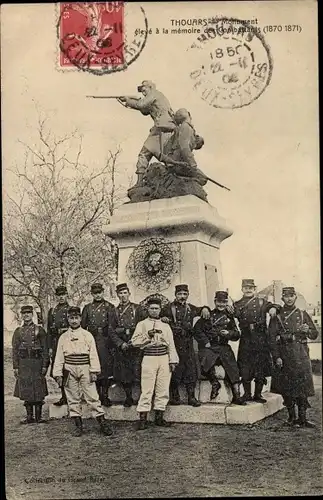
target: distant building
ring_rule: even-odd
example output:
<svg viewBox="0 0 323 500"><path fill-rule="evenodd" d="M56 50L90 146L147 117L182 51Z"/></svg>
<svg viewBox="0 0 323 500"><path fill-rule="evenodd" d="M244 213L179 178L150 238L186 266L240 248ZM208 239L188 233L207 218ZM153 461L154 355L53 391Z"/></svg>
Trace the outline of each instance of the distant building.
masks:
<svg viewBox="0 0 323 500"><path fill-rule="evenodd" d="M282 288L287 286L280 280L273 280L273 282L265 288L258 292L258 295L267 297L271 301L277 304L281 304ZM297 291L297 295L296 306L300 308L309 312L310 306L303 295Z"/></svg>

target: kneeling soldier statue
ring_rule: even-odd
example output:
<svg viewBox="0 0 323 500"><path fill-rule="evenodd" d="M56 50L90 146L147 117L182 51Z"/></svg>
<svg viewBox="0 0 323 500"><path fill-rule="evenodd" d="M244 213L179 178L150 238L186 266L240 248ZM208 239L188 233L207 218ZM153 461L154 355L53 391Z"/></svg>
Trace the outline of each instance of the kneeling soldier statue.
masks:
<svg viewBox="0 0 323 500"><path fill-rule="evenodd" d="M215 374L215 365L222 365L225 371L226 376L231 384L233 395L232 403L240 405L246 405L244 399L240 397L239 386L239 369L232 349L227 341L236 341L240 339L240 334L233 317L227 310L228 300L228 293L225 291L217 291L215 294L215 307L208 320L200 318L195 325L194 330L194 336L198 343L199 347L199 357L202 373L210 382L212 387L211 394L211 399L215 399L221 386Z"/></svg>
<svg viewBox="0 0 323 500"><path fill-rule="evenodd" d="M272 317L269 324L269 330L271 350L273 358L276 368L273 374L271 391L279 393L283 396L284 403L288 410L289 417L287 421L288 425L296 425L302 427L314 427L313 423L307 420L306 413L308 407L310 406L307 398L314 395L314 389L311 364L307 342L308 338L314 340L318 337L318 332L307 312L301 310L295 306L297 297L294 287L284 287L282 291L282 301L285 303L280 312L276 317ZM298 420L296 417L296 405L298 408Z"/></svg>
<svg viewBox="0 0 323 500"><path fill-rule="evenodd" d="M26 305L21 307L21 312L23 320L23 325L15 330L12 341L13 362L13 366L16 382L14 396L25 401L27 416L25 423L30 423L34 422L38 423L42 422L42 408L44 398L48 395L47 385L45 376L50 363L47 340L47 335L44 329L33 322L33 306Z"/></svg>
<svg viewBox="0 0 323 500"><path fill-rule="evenodd" d="M81 312L79 307L71 306L68 311L68 317L69 329L64 333L59 338L53 371L53 375L60 387L64 386L68 404L69 416L73 419L76 426L75 435L80 437L83 431L82 418L82 395L92 411L93 418L96 418L100 425L102 433L109 436L112 432L104 413L95 384L98 375L101 369L95 341L93 335L89 332L80 327L81 321Z"/></svg>

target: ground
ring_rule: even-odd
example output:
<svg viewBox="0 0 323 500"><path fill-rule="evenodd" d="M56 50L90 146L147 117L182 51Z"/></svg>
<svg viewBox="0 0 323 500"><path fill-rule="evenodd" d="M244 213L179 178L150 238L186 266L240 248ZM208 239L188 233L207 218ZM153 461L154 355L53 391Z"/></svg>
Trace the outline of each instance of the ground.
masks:
<svg viewBox="0 0 323 500"><path fill-rule="evenodd" d="M310 417L317 425L317 429L291 429L283 424L286 417L285 409L259 423L249 426L236 426L175 424L169 429L156 428L152 425L145 431L137 432L133 423L114 422L115 436L111 438L100 436L96 422L89 420L85 422L85 435L80 438L70 436L71 424L68 420L52 421L45 424L20 425L19 421L25 411L20 401L11 397L14 381L11 368L9 352L5 352L5 423L6 495L9 500L21 498L33 500L43 499L100 498L139 498L186 497L318 495L322 495L321 377L315 377L316 396L311 399Z"/></svg>

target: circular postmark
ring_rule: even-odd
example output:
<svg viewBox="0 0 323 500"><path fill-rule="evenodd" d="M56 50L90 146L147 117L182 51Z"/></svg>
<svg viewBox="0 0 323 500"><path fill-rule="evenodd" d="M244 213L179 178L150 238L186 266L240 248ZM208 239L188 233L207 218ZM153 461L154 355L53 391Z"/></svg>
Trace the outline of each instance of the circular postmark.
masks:
<svg viewBox="0 0 323 500"><path fill-rule="evenodd" d="M99 76L124 70L138 58L146 45L148 34L148 22L143 8L137 3L116 2L81 2L61 3L56 27L58 43L58 66L60 70L78 69Z"/></svg>
<svg viewBox="0 0 323 500"><path fill-rule="evenodd" d="M197 91L202 99L213 107L233 109L247 106L260 97L270 83L273 69L273 62L269 48L259 27L252 25L245 21L226 17L210 19L202 34L198 37L188 50L195 64L194 68L190 73L190 78L193 83L193 89Z"/></svg>

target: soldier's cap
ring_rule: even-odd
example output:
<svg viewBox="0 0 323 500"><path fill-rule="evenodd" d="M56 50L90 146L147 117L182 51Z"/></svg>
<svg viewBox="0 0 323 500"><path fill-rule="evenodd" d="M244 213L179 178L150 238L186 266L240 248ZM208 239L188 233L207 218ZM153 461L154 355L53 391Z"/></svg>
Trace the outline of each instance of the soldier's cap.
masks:
<svg viewBox="0 0 323 500"><path fill-rule="evenodd" d="M150 80L143 80L141 84L141 88L143 86L147 86L147 87L155 89L156 87L155 83Z"/></svg>
<svg viewBox="0 0 323 500"><path fill-rule="evenodd" d="M33 313L33 306L29 305L24 305L26 306L22 306L20 312L22 313L20 314L29 313Z"/></svg>
<svg viewBox="0 0 323 500"><path fill-rule="evenodd" d="M152 297L150 297L147 301L147 305L150 306L148 305L156 304L160 306L161 306L161 299L157 297L156 298Z"/></svg>
<svg viewBox="0 0 323 500"><path fill-rule="evenodd" d="M242 279L242 287L246 286L250 286L254 287L256 286L254 280L255 279Z"/></svg>
<svg viewBox="0 0 323 500"><path fill-rule="evenodd" d="M102 284L98 283L95 283L91 285L91 292L93 293L100 292L104 291L104 288Z"/></svg>
<svg viewBox="0 0 323 500"><path fill-rule="evenodd" d="M76 306L71 306L68 308L67 315L70 316L74 315L81 316L81 311L80 307Z"/></svg>
<svg viewBox="0 0 323 500"><path fill-rule="evenodd" d="M296 294L295 290L296 289L292 286L288 287L283 287L282 290L282 296L287 296L294 295Z"/></svg>
<svg viewBox="0 0 323 500"><path fill-rule="evenodd" d="M57 287L56 286L55 292L56 296L58 296L67 294L67 290L66 286L61 285Z"/></svg>
<svg viewBox="0 0 323 500"><path fill-rule="evenodd" d="M129 292L129 288L127 284L128 283L120 283L122 284L117 284L116 288L116 292L118 293L123 290L128 290Z"/></svg>
<svg viewBox="0 0 323 500"><path fill-rule="evenodd" d="M225 301L223 300L228 300L228 292L226 291L216 291L215 294L215 299L221 301L221 300Z"/></svg>
<svg viewBox="0 0 323 500"><path fill-rule="evenodd" d="M185 108L181 108L177 110L174 115L174 121L178 124L182 123L182 122L190 117L190 115L189 111Z"/></svg>
<svg viewBox="0 0 323 500"><path fill-rule="evenodd" d="M175 286L175 294L182 291L189 292L189 289L187 284L180 284Z"/></svg>

